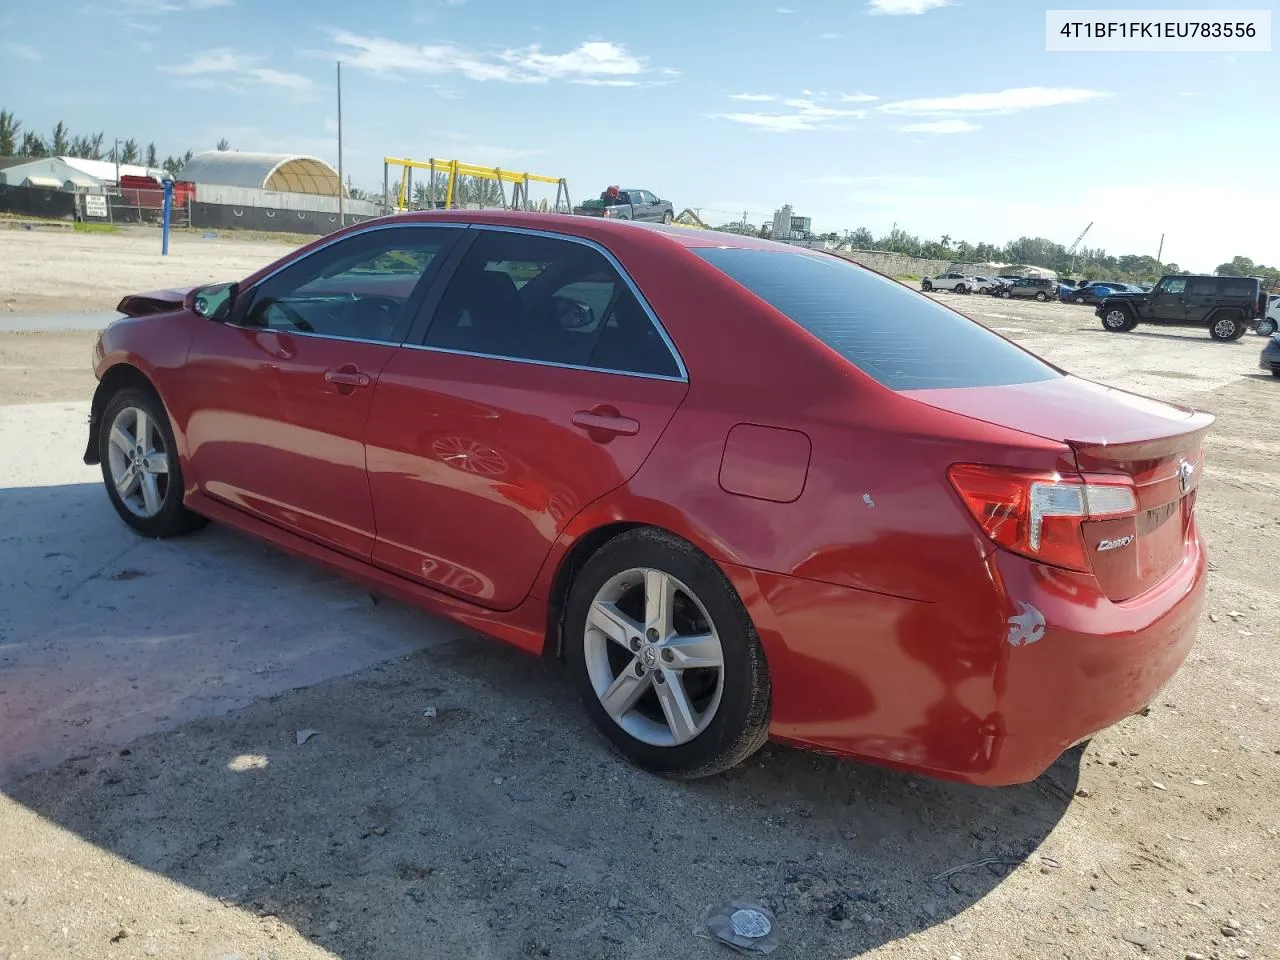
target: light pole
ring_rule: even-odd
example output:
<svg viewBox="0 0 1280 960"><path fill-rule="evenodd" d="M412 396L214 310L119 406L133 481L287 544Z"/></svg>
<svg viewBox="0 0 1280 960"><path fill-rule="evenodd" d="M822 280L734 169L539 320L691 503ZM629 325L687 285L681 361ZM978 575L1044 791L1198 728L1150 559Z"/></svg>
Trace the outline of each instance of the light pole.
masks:
<svg viewBox="0 0 1280 960"><path fill-rule="evenodd" d="M337 128L338 150L338 203L340 227L345 226L345 207L343 177L342 121L341 63L337 61Z"/></svg>

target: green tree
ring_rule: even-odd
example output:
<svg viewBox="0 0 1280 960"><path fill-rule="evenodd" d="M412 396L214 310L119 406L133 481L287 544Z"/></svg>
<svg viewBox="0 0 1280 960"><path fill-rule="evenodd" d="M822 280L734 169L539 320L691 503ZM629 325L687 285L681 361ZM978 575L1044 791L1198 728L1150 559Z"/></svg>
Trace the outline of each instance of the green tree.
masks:
<svg viewBox="0 0 1280 960"><path fill-rule="evenodd" d="M222 138L217 141L216 150L222 152L228 151L230 148L229 140Z"/></svg>
<svg viewBox="0 0 1280 960"><path fill-rule="evenodd" d="M1251 276L1256 272L1257 266L1249 257L1237 256L1230 261L1219 265L1215 269L1215 273L1225 276Z"/></svg>
<svg viewBox="0 0 1280 960"><path fill-rule="evenodd" d="M56 156L64 156L69 155L71 146L71 139L69 131L65 123L59 121L54 128L50 145L52 154Z"/></svg>
<svg viewBox="0 0 1280 960"><path fill-rule="evenodd" d="M134 138L128 138L120 147L118 162L121 164L137 164L140 158L138 143Z"/></svg>
<svg viewBox="0 0 1280 960"><path fill-rule="evenodd" d="M16 154L19 142L18 137L21 130L21 122L17 121L14 114L10 111L0 111L0 156L12 156Z"/></svg>
<svg viewBox="0 0 1280 960"><path fill-rule="evenodd" d="M851 247L855 249L869 249L874 248L876 241L875 237L869 229L865 227L859 227L847 235L847 240Z"/></svg>
<svg viewBox="0 0 1280 960"><path fill-rule="evenodd" d="M149 168L155 168L159 166L158 155L154 142L148 144L145 157L145 165Z"/></svg>
<svg viewBox="0 0 1280 960"><path fill-rule="evenodd" d="M46 156L48 152L45 144L41 137L33 132L29 131L24 134L22 142L18 150L18 156L38 158Z"/></svg>

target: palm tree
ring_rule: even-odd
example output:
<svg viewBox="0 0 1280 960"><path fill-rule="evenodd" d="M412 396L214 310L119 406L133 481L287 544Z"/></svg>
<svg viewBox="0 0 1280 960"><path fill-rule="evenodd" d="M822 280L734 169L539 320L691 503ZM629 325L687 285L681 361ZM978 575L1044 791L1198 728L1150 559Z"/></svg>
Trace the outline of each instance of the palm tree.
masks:
<svg viewBox="0 0 1280 960"><path fill-rule="evenodd" d="M222 138L217 141L216 150L222 152L228 151L230 148L229 140Z"/></svg>
<svg viewBox="0 0 1280 960"><path fill-rule="evenodd" d="M138 143L134 138L129 138L123 144L120 149L120 153L118 161L121 164L137 164L140 158Z"/></svg>
<svg viewBox="0 0 1280 960"><path fill-rule="evenodd" d="M21 124L10 111L0 111L0 156L11 156L15 155L18 143L18 136L21 130Z"/></svg>
<svg viewBox="0 0 1280 960"><path fill-rule="evenodd" d="M52 154L56 156L64 156L70 154L71 142L71 138L67 126L60 120L55 126L52 134L51 149Z"/></svg>
<svg viewBox="0 0 1280 960"><path fill-rule="evenodd" d="M47 155L47 151L46 146L38 134L30 131L24 134L23 139L18 151L18 155L28 157L43 157Z"/></svg>
<svg viewBox="0 0 1280 960"><path fill-rule="evenodd" d="M145 165L149 168L153 169L159 166L157 150L154 142L148 144L146 152Z"/></svg>

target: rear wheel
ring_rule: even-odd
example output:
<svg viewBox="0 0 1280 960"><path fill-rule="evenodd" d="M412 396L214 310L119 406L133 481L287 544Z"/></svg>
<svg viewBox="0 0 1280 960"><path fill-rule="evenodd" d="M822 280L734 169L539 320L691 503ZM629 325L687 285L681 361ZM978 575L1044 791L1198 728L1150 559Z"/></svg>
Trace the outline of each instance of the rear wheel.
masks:
<svg viewBox="0 0 1280 960"><path fill-rule="evenodd" d="M1275 333L1277 329L1277 321L1273 318L1268 317L1260 320L1255 328L1258 335L1266 337Z"/></svg>
<svg viewBox="0 0 1280 960"><path fill-rule="evenodd" d="M665 224L669 224L673 223L674 219L672 212L668 211L663 214L662 222Z"/></svg>
<svg viewBox="0 0 1280 960"><path fill-rule="evenodd" d="M1035 299L1040 302L1045 302L1048 300L1048 296L1042 291L1038 291L1035 296Z"/></svg>
<svg viewBox="0 0 1280 960"><path fill-rule="evenodd" d="M1085 295L1076 295L1073 299L1075 304L1085 304L1087 301Z"/></svg>
<svg viewBox="0 0 1280 960"><path fill-rule="evenodd" d="M100 419L98 449L104 483L113 506L122 520L136 532L146 537L163 538L188 533L208 523L206 519L186 509L182 501L184 485L171 427L164 407L152 392L133 387L119 391L107 404Z"/></svg>
<svg viewBox="0 0 1280 960"><path fill-rule="evenodd" d="M1128 310L1122 307L1111 307L1103 314L1102 321L1103 327L1110 332L1128 332L1136 326L1136 321Z"/></svg>
<svg viewBox="0 0 1280 960"><path fill-rule="evenodd" d="M1233 314L1223 315L1219 314L1212 322L1210 328L1210 334L1213 339L1222 342L1229 342L1239 340L1243 335L1246 329L1244 322L1239 316Z"/></svg>
<svg viewBox="0 0 1280 960"><path fill-rule="evenodd" d="M953 288L953 292L960 294L964 294L968 291L966 287L962 282Z"/></svg>
<svg viewBox="0 0 1280 960"><path fill-rule="evenodd" d="M1006 299L1012 299L1012 291L1008 289L1004 289L1001 295Z"/></svg>
<svg viewBox="0 0 1280 960"><path fill-rule="evenodd" d="M625 533L605 545L585 564L572 586L563 626L566 658L587 711L597 728L618 750L639 766L661 775L680 778L708 776L730 768L753 754L767 740L770 709L770 679L759 638L736 592L716 566L688 543L662 531L642 529Z"/></svg>

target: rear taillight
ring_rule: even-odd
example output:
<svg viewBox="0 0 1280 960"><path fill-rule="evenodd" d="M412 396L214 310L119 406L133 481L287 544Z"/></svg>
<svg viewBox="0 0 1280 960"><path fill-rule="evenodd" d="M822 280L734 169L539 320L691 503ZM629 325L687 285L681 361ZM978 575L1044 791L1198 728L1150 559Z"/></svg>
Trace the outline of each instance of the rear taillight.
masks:
<svg viewBox="0 0 1280 960"><path fill-rule="evenodd" d="M1087 572L1090 568L1081 526L1087 520L1112 519L1135 515L1137 504L1133 484L1124 477L1067 477L1054 473L1031 473L984 465L955 464L948 471L949 479L988 539L1011 551L1047 564Z"/></svg>

